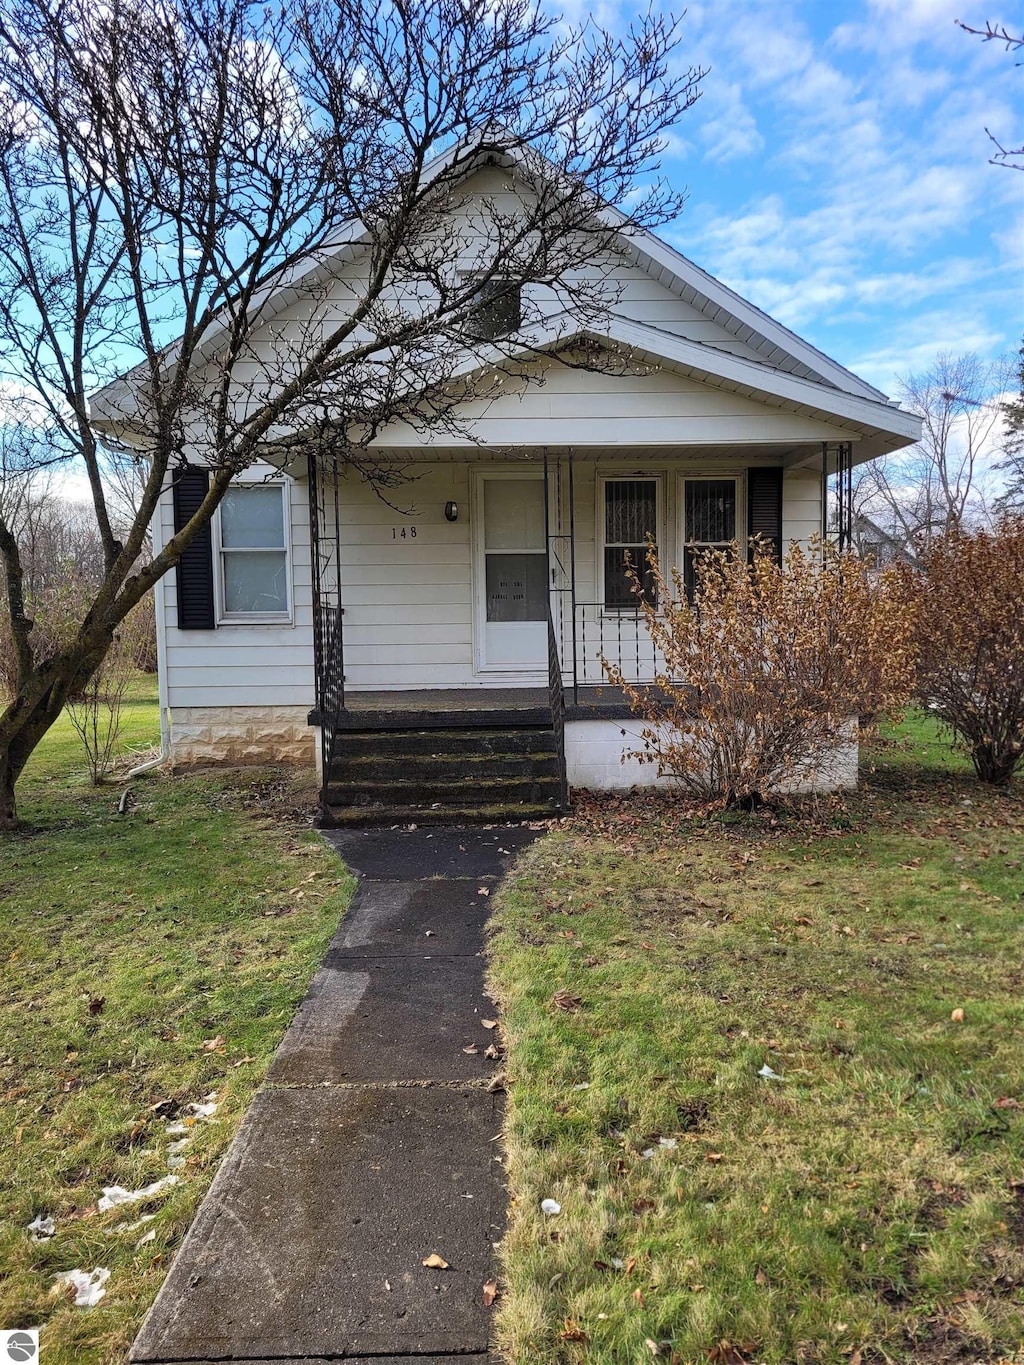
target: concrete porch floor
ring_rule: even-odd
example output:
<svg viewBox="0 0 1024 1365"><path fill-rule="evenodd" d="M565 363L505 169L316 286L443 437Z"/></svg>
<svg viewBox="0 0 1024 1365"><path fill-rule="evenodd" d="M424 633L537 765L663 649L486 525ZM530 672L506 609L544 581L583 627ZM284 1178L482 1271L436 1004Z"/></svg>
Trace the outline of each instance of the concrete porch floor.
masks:
<svg viewBox="0 0 1024 1365"><path fill-rule="evenodd" d="M423 689L395 691L346 691L345 710L350 717L380 713L418 713L439 715L478 711L499 712L546 709L550 705L547 687L482 687ZM619 689L610 685L588 685L579 687L576 701L571 686L565 689L566 716L571 719L603 719L627 717L630 713L629 703Z"/></svg>
<svg viewBox="0 0 1024 1365"><path fill-rule="evenodd" d="M480 710L529 709L549 706L549 695L547 687L516 687L498 688L481 686L476 688L426 689L355 692L347 691L345 697L345 709L350 712L363 711L422 711L426 712Z"/></svg>

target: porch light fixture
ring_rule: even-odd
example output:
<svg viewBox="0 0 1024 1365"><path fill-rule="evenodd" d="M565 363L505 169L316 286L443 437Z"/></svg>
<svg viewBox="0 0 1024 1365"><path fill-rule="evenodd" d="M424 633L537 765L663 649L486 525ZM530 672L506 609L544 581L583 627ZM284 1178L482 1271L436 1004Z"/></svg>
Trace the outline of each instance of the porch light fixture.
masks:
<svg viewBox="0 0 1024 1365"><path fill-rule="evenodd" d="M444 514L447 521L453 523L458 520L459 510L458 503L454 501L449 501L445 503Z"/></svg>

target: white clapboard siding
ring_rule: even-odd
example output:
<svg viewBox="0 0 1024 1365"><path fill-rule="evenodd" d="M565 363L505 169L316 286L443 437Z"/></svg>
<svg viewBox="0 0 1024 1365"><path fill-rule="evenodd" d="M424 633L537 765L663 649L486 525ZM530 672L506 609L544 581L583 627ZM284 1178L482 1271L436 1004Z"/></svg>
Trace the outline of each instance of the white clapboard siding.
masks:
<svg viewBox="0 0 1024 1365"><path fill-rule="evenodd" d="M797 541L806 546L811 536L821 534L821 477L819 473L807 470L786 470L783 483L783 541L786 546L792 541Z"/></svg>
<svg viewBox="0 0 1024 1365"><path fill-rule="evenodd" d="M566 276L569 285L587 281L599 288L603 308L693 341L706 343L752 360L766 359L742 336L722 324L729 319L702 312L682 296L682 286L661 268L609 253ZM297 362L300 336L312 340L330 330L347 317L363 296L369 271L368 248L356 245L328 267L316 286L284 307L250 339L250 357L238 362L236 383L260 382L265 366L283 378ZM518 205L532 198L526 189L511 190L508 172L487 166L468 178L444 228L444 243L454 270L473 271L489 261L487 218L494 212L514 213ZM380 305L416 313L433 300L432 286L421 280L398 278L387 282ZM543 315L563 311L568 301L547 287L529 286L530 300ZM780 351L770 361L783 369L800 369L792 358ZM348 344L357 345L371 339L371 333L361 326L354 331Z"/></svg>
<svg viewBox="0 0 1024 1365"><path fill-rule="evenodd" d="M198 706L259 706L282 705L312 707L314 695L310 534L306 483L288 480L290 517L292 624L224 624L211 631L180 631L177 627L177 591L174 571L165 578L163 623L168 704L171 709ZM154 527L156 543L161 546L173 533L173 508L169 489L161 498ZM269 471L258 469L251 472L254 478Z"/></svg>
<svg viewBox="0 0 1024 1365"><path fill-rule="evenodd" d="M770 405L667 371L616 376L569 368L555 363L538 363L534 371L541 383L509 385L509 391L491 400L469 400L459 408L469 434L447 438L447 444L468 446L476 440L489 447L592 446L600 447L754 445L770 442L795 443L847 440L854 433L810 415ZM418 447L431 443L431 435L395 421L375 441L381 447Z"/></svg>
<svg viewBox="0 0 1024 1365"><path fill-rule="evenodd" d="M474 672L473 463L410 467L411 482L388 495L411 515L388 508L359 477L342 477L340 493L346 687L352 691L485 685L488 679ZM304 563L294 565L295 626L229 625L210 632L176 630L173 575L169 581L164 609L170 706L313 705L313 682L308 520L305 483L291 484L293 554ZM598 480L605 476L659 476L662 492L660 550L666 567L680 560L682 540L681 513L682 477L737 474L743 490L743 464L737 460L697 460L692 454L685 459L647 459L599 463L578 459L574 467L577 601L596 604L600 591L597 495ZM812 471L789 470L784 479L783 538L806 541L820 526L820 480ZM608 641L621 637L624 657L633 653L632 629L612 621L607 624ZM456 523L445 521L444 505L452 499L460 506ZM169 499L160 505L163 531L169 533L171 517ZM591 660L586 675L600 682L600 665ZM567 478L563 464L562 507L566 513ZM745 525L745 509L740 505L740 531Z"/></svg>

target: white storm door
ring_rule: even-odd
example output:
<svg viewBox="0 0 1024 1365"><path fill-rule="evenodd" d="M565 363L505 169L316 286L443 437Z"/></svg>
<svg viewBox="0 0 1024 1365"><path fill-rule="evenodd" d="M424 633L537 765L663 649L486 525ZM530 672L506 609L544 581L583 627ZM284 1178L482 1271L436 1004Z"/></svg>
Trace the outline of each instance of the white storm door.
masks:
<svg viewBox="0 0 1024 1365"><path fill-rule="evenodd" d="M545 539L544 484L542 476L527 474L481 474L479 529L479 578L481 633L480 665L483 669L537 673L547 667L547 559Z"/></svg>

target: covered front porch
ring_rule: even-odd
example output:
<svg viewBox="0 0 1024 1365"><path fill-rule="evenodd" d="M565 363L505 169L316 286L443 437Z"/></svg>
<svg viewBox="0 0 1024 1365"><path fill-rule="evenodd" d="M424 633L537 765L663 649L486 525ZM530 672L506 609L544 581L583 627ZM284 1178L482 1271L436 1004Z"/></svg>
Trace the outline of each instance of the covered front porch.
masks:
<svg viewBox="0 0 1024 1365"><path fill-rule="evenodd" d="M653 772L621 761L637 739L627 699L606 678L609 663L633 683L653 684L659 664L628 579L627 563L641 564L649 535L665 563L689 574L693 547L764 536L777 548L828 529L823 511L846 485L850 456L848 443L785 449L764 443L756 447L666 452L662 449L575 451L536 448L511 452L435 452L429 461L418 451L405 468L407 480L384 499L336 466L309 461L317 705L309 720L319 729L325 792L339 773L339 762L369 735L411 736L463 732L453 752L466 752L467 732L476 732L483 749L496 752L492 735L534 727L534 754L550 746L559 788L552 808L564 809L570 785L628 785L653 779ZM436 774L451 785L456 764ZM844 535L845 521L830 518Z"/></svg>

